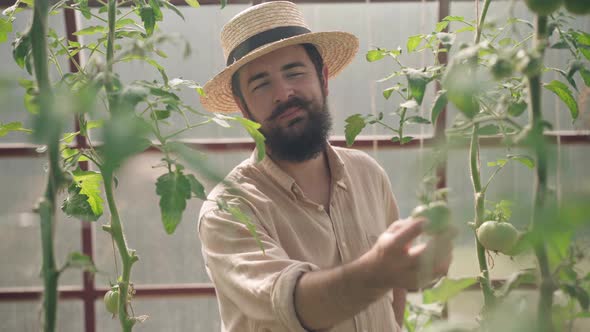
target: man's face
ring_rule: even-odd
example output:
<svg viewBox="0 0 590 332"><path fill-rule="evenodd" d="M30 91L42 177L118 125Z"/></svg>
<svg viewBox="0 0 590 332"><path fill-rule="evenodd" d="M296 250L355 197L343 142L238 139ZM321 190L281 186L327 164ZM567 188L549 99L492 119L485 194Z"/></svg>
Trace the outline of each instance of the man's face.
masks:
<svg viewBox="0 0 590 332"><path fill-rule="evenodd" d="M315 157L324 148L328 133L331 128L331 121L326 102L327 88L327 83L321 83L314 65L302 45L295 45L279 49L261 57L249 63L240 69L239 76L240 89L244 98L245 105L238 100L244 115L261 124L261 131L266 137L268 147L272 156L281 160L302 161ZM324 77L328 76L324 69Z"/></svg>

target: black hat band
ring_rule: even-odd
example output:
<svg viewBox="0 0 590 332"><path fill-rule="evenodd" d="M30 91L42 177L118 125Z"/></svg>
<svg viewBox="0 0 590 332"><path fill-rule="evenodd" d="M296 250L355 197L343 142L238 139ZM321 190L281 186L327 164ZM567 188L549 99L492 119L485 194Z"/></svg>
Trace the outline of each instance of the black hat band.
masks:
<svg viewBox="0 0 590 332"><path fill-rule="evenodd" d="M311 32L309 29L299 26L285 26L281 27L278 27L258 33L248 38L233 49L229 54L226 65L229 66L243 57L252 51L264 45L269 44L284 39Z"/></svg>

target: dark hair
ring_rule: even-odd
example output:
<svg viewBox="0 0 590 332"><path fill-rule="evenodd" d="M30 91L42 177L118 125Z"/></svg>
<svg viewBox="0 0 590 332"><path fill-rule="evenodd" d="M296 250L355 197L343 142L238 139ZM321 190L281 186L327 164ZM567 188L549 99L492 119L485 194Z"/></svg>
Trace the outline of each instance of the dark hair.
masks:
<svg viewBox="0 0 590 332"><path fill-rule="evenodd" d="M310 59L314 65L319 79L322 87L325 79L322 74L324 65L323 60L321 55L317 49L314 45L309 43L304 43L306 44L301 44L304 48ZM232 91L233 95L238 97L245 106L245 101L242 94L239 83L239 70L232 75L231 83Z"/></svg>

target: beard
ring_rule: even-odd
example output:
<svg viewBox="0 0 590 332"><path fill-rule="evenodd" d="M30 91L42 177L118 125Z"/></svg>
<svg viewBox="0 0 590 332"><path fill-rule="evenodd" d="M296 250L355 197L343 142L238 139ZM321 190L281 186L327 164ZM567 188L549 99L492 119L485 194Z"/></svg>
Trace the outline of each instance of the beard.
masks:
<svg viewBox="0 0 590 332"><path fill-rule="evenodd" d="M314 103L299 97L293 97L286 102L277 106L270 116L265 122L269 126L264 126L260 129L266 139L266 144L269 149L271 154L274 159L293 162L303 162L314 158L325 149L330 131L332 127L332 119L327 104L327 98L323 98L322 104ZM298 107L303 111L303 115L296 117L289 122L286 127L280 127L273 121L285 112L292 107ZM304 126L298 129L297 126Z"/></svg>

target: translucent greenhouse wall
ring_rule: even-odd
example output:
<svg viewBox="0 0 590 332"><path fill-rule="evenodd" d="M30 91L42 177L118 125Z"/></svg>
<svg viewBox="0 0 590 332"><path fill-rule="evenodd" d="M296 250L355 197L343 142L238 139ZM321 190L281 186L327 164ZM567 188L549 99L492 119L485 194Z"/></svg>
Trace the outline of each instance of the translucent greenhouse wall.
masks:
<svg viewBox="0 0 590 332"><path fill-rule="evenodd" d="M408 36L432 31L438 19L438 2L394 3L301 4L312 30L342 30L354 33L361 39L360 51L350 67L330 83L329 101L334 120L334 136L344 136L344 119L355 113L392 113L400 101L394 97L386 101L380 93L389 83L375 83L393 70L392 62L367 63L365 52L376 47L390 48L404 47ZM200 203L193 199L185 212L183 221L173 236L166 235L159 219L158 201L153 183L161 171L150 168L162 157L155 153L145 153L130 160L120 172L120 182L116 193L130 246L139 252L142 261L134 266L133 282L139 284L209 283L205 273L195 226ZM37 216L30 211L43 189L45 160L40 158L0 158L0 239L1 257L0 287L25 287L42 285L39 276L41 256ZM222 25L248 5L230 5L223 10L216 6L203 6L197 9L183 7L184 22L167 10L161 31L181 34L192 46L192 55L185 60L175 44L161 48L169 57L160 61L170 78L179 77L204 83L225 65L218 39ZM136 330L141 331L211 331L220 330L215 298L144 298L136 300L136 310L152 317ZM388 172L402 215L406 216L418 202L414 191L427 168L431 150L427 148L367 150ZM557 146L555 158L550 166L551 184L556 189L588 190L590 186L590 145ZM450 203L458 223L472 219L473 194L467 171L467 150L459 149L450 153L447 168L447 185L451 188ZM513 218L526 223L533 192L533 173L518 164L506 168L490 190L488 197L511 197L520 204ZM0 302L0 331L33 331L38 329L39 302ZM566 107L553 95L546 92L543 98L545 117L561 130L590 130L590 102L580 111L580 119L573 125ZM96 286L105 286L116 279L111 238L97 227L94 240L96 265L101 272L96 277ZM450 272L450 276L471 276L479 274L471 232L465 227L456 244L455 259ZM80 222L60 216L57 233L57 257L63 259L68 252L80 249ZM4 122L23 121L27 127L29 117L22 105L22 89L0 92L3 103L0 117ZM60 331L82 331L82 314L80 302L63 300L59 315ZM126 63L115 66L124 81L159 78L159 74L150 66L138 63ZM481 300L479 293L466 293L450 304L450 317L472 317ZM246 132L212 126L185 133L185 139L246 137ZM210 161L225 173L248 155L249 151L210 152ZM492 271L493 278L505 277L515 267L533 266L533 256L513 260L498 258ZM10 43L0 44L0 76L4 78L24 75L11 60ZM97 302L97 331L113 331L117 325ZM472 2L451 2L451 14L472 18L474 13ZM488 20L507 18L510 1L492 3ZM484 148L481 155L482 166L506 154L501 148ZM81 273L69 270L60 280L62 286L81 286ZM0 143L29 143L27 135L16 133L0 138ZM431 64L431 56L404 58L406 64L416 66ZM432 135L432 128L427 125L408 128L408 135ZM60 33L65 31L62 15L51 16L50 25ZM181 93L186 102L201 110L196 92ZM548 65L564 66L557 52L550 50L547 55ZM516 15L531 19L520 0L513 9ZM383 128L369 127L362 134L389 135ZM22 31L29 14L21 13L14 31ZM590 20L577 19L576 23L581 30L590 31ZM435 93L430 89L423 104L429 106ZM99 24L81 19L82 27ZM182 128L182 121L171 123L171 128ZM451 120L456 113L452 108L446 113ZM97 224L107 223L104 215ZM553 73L547 73L545 79L552 79ZM471 40L472 35L466 33L464 37ZM491 173L484 167L484 175Z"/></svg>

